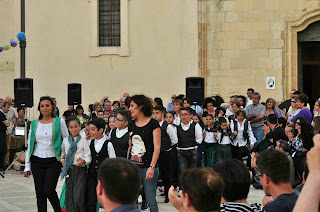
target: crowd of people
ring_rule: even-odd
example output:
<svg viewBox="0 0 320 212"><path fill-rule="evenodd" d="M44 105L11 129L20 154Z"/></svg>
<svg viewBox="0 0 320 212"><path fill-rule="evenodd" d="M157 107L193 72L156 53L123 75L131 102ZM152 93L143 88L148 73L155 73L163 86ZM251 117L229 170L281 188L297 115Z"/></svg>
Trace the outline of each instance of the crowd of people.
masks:
<svg viewBox="0 0 320 212"><path fill-rule="evenodd" d="M306 183L310 167L307 163L307 153L314 148L313 136L320 134L320 100L317 100L311 113L308 95L295 90L290 91L290 98L277 106L274 98L268 98L263 103L260 94L249 87L246 97L242 95L233 95L227 103L218 95L205 98L203 103L194 103L184 95L172 95L170 103L165 107L161 98L152 98L142 95L129 96L127 92L117 101L112 101L106 96L99 101L89 105L87 115L81 105L69 105L67 110L60 114L56 99L46 96L40 98L38 109L40 113L39 118L31 122L29 132L25 163L26 177L33 175L37 197L38 211L46 211L48 198L55 212L63 208L69 211L97 211L101 206L110 208L103 200L111 204L121 196L122 211L136 211L137 207L135 202L138 194L142 196L141 210L159 211L156 196L157 188L163 193L165 203L169 202L180 211L235 211L282 211L292 211L298 198L299 193L307 195L303 188ZM7 97L4 101L1 97L0 124L0 168L5 169L9 162L8 148L10 150L10 139L15 128L24 122L24 108L16 108L11 98ZM135 170L140 178L139 189L133 189L132 196L121 195L127 184L119 185L118 190L111 186L106 186L107 181L118 180L113 176L118 176L116 172L107 173L103 165L107 158L114 164L128 168L128 173ZM263 189L266 195L262 203L248 204L247 199L251 183L257 189ZM60 173L65 183L60 199L55 190ZM313 173L319 169L315 164L312 168ZM118 162L110 158L125 158ZM179 197L174 192L174 188L179 190ZM132 161L126 166L126 160ZM305 199L298 203L304 204ZM109 189L113 189L111 195Z"/></svg>

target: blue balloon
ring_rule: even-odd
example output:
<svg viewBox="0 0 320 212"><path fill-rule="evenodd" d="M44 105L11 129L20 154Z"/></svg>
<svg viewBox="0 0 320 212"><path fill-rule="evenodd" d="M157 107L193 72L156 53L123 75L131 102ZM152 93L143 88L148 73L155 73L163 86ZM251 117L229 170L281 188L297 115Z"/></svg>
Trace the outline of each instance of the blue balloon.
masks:
<svg viewBox="0 0 320 212"><path fill-rule="evenodd" d="M24 32L20 32L17 34L17 38L20 42L25 40L26 38L26 36Z"/></svg>
<svg viewBox="0 0 320 212"><path fill-rule="evenodd" d="M0 46L0 51L1 53L4 49L4 47L2 46Z"/></svg>

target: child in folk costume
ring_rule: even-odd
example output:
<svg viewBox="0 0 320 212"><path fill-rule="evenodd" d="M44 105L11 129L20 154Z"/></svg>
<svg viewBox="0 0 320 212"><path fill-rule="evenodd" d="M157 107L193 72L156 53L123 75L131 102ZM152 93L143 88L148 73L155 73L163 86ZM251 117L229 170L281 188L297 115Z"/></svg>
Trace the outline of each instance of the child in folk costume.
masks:
<svg viewBox="0 0 320 212"><path fill-rule="evenodd" d="M61 162L63 165L61 179L66 178L65 202L67 211L70 212L85 212L85 198L87 175L87 169L86 165L91 163L91 154L90 149L88 143L86 139L81 137L80 132L81 127L79 119L76 117L70 117L68 120L68 127L70 134L68 138L64 138L61 148Z"/></svg>
<svg viewBox="0 0 320 212"><path fill-rule="evenodd" d="M232 134L231 129L228 125L228 121L227 120L225 117L220 117L219 120L219 127L217 135L218 145L217 153L217 157L216 162L219 162L229 158L232 158L231 146L232 140Z"/></svg>
<svg viewBox="0 0 320 212"><path fill-rule="evenodd" d="M205 130L203 135L204 141L203 152L204 150L204 161L203 166L208 167L212 167L216 162L216 157L218 145L217 140L217 128L214 127L214 118L212 114L207 114L206 117L206 124Z"/></svg>

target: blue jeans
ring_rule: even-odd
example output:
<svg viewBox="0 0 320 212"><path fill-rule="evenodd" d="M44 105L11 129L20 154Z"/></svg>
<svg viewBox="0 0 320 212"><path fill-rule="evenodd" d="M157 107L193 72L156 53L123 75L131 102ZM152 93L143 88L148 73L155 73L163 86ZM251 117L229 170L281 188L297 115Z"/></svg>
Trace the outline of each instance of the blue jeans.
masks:
<svg viewBox="0 0 320 212"><path fill-rule="evenodd" d="M145 197L146 195L146 200L150 208L150 212L158 212L158 205L156 199L156 187L159 174L159 169L157 168L155 168L154 172L154 176L152 179L148 180L144 179L146 178L146 173L148 169L149 168L141 168L141 174L142 182L144 187Z"/></svg>
<svg viewBox="0 0 320 212"><path fill-rule="evenodd" d="M263 126L261 126L254 128L253 126L252 129L254 135L257 140L257 143L261 142L263 140L264 134Z"/></svg>

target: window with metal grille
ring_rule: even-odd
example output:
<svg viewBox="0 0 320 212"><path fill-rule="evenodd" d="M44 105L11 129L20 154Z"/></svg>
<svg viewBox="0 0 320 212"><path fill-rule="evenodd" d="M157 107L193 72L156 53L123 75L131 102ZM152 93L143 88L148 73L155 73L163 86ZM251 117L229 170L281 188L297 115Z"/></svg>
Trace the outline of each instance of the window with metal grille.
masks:
<svg viewBox="0 0 320 212"><path fill-rule="evenodd" d="M107 46L121 46L121 41L120 43L121 35L120 37L121 32L120 23L120 0L99 0L99 45L100 47Z"/></svg>

